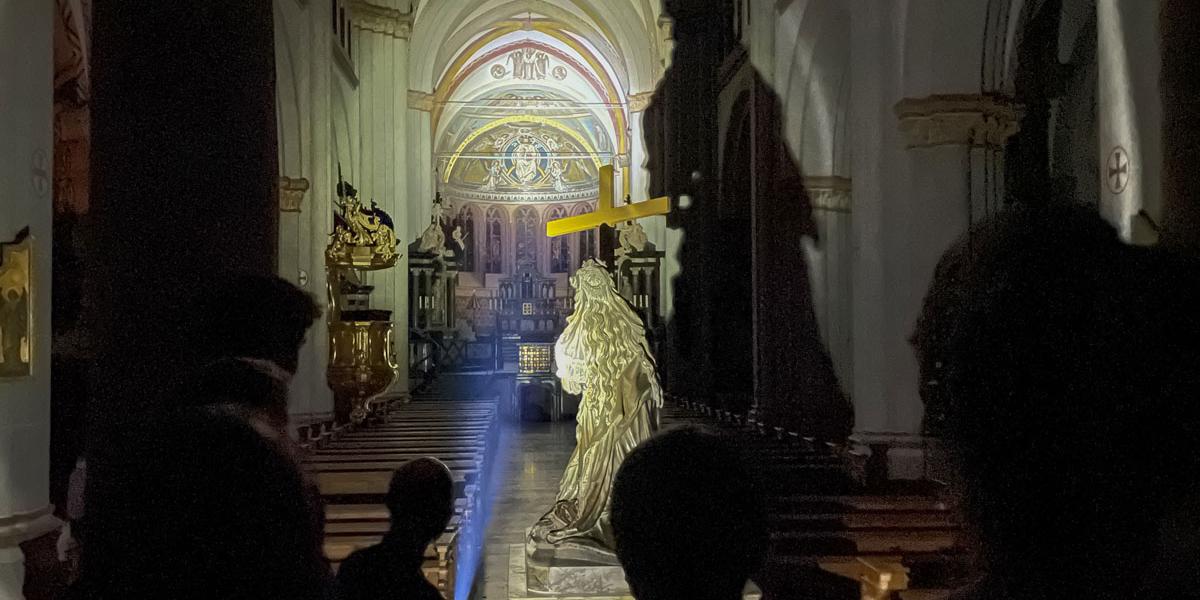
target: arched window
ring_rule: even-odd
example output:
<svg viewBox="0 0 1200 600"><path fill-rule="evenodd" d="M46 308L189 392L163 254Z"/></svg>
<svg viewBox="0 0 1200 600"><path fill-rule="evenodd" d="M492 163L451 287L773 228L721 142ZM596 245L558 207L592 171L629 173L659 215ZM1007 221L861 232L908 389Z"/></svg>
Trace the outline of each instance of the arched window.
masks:
<svg viewBox="0 0 1200 600"><path fill-rule="evenodd" d="M590 229L578 233L578 259L574 266L578 267L585 261L589 259L593 259L598 255L597 242L598 238L596 229ZM592 211L591 207L585 204L582 204L575 207L573 216L585 214Z"/></svg>
<svg viewBox="0 0 1200 600"><path fill-rule="evenodd" d="M520 265L526 263L537 265L537 245L539 238L538 226L539 220L536 210L532 207L525 206L518 209L515 220L515 251L516 264Z"/></svg>
<svg viewBox="0 0 1200 600"><path fill-rule="evenodd" d="M550 247L550 268L552 273L569 273L571 269L571 259L570 236L564 235L549 239ZM566 217L566 210L560 206L555 206L548 210L547 215L547 221L561 219Z"/></svg>
<svg viewBox="0 0 1200 600"><path fill-rule="evenodd" d="M460 270L466 272L474 272L476 267L475 254L476 256L476 234L474 218L473 216L474 212L470 206L464 206L460 211L455 221L454 225L461 228L462 257L460 265Z"/></svg>
<svg viewBox="0 0 1200 600"><path fill-rule="evenodd" d="M485 271L485 273L503 273L503 236L502 232L503 216L502 210L497 207L492 207L487 210L486 223Z"/></svg>

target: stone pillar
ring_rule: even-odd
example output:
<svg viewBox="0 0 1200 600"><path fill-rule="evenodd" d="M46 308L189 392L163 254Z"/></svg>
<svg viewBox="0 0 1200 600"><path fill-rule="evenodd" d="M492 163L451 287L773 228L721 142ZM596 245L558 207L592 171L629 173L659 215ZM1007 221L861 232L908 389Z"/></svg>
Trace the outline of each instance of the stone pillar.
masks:
<svg viewBox="0 0 1200 600"><path fill-rule="evenodd" d="M53 103L53 33L54 3L37 0L16 0L0 4L0 97L5 105L0 114L0 127L6 134L0 157L0 244L11 242L27 226L29 233L30 320L28 326L28 375L16 374L7 377L0 368L0 589L0 598L21 599L25 570L20 543L47 534L58 526L49 503L49 485L51 294ZM0 273L18 261L13 255L5 262L0 262ZM13 283L6 278L0 281L0 290ZM6 325L0 316L0 330Z"/></svg>
<svg viewBox="0 0 1200 600"><path fill-rule="evenodd" d="M408 95L407 149L408 167L408 228L407 235L401 239L410 240L416 239L430 222L434 189L433 172L436 163L433 156L431 114L434 104L434 97L425 91L409 90Z"/></svg>
<svg viewBox="0 0 1200 600"><path fill-rule="evenodd" d="M351 22L356 31L358 70L360 74L359 94L362 143L364 149L362 195L364 201L374 201L393 218L396 233L403 246L408 240L405 234L408 219L407 160L407 47L412 25L411 14L388 5L370 3L359 0L351 3ZM394 348L399 364L407 365L406 323L407 319L407 257L392 268L368 273L368 281L375 286L371 301L376 308L391 310L398 334ZM403 368L390 389L394 392L407 392L407 368Z"/></svg>
<svg viewBox="0 0 1200 600"><path fill-rule="evenodd" d="M324 252L332 226L332 203L335 195L336 175L335 155L332 129L333 57L331 52L325 51L333 42L333 34L325 7L310 3L305 7L310 33L309 42L311 46L306 67L309 93L309 111L307 118L311 142L304 156L311 183L299 222L302 231L297 282L304 289L315 296L324 307L328 302ZM332 418L334 407L332 393L325 380L328 361L328 329L323 318L313 325L301 354L299 368L292 390L294 412L309 414L313 418ZM306 274L307 282L300 280Z"/></svg>
<svg viewBox="0 0 1200 600"><path fill-rule="evenodd" d="M1160 30L1162 38L1161 89L1162 99L1164 160L1163 169L1163 243L1185 249L1192 253L1200 252L1200 178L1196 174L1196 166L1200 161L1200 83L1194 75L1195 63L1200 57L1200 39L1195 33L1200 23L1194 4L1185 0L1161 0Z"/></svg>
<svg viewBox="0 0 1200 600"><path fill-rule="evenodd" d="M1159 1L1123 2L1116 0L1101 0L1096 4L1098 37L1097 44L1098 78L1097 102L1099 171L1103 181L1100 187L1100 211L1126 241L1147 244L1156 242L1162 221L1161 182L1162 148L1162 114L1159 90L1160 57L1157 37Z"/></svg>
<svg viewBox="0 0 1200 600"><path fill-rule="evenodd" d="M851 169L854 188L852 233L855 250L853 265L853 400L855 412L855 440L865 446L887 447L890 477L915 479L925 474L925 441L920 434L924 409L919 394L918 365L909 341L937 261L948 247L967 230L982 189L981 169L971 167L982 161L985 146L995 155L1016 129L1016 109L993 96L980 94L979 65L987 4L915 0L905 4L855 5L851 17L851 40L854 53L851 70L851 116L854 152Z"/></svg>
<svg viewBox="0 0 1200 600"><path fill-rule="evenodd" d="M851 267L853 252L851 221L851 181L847 178L829 175L805 175L804 188L811 204L816 232L816 242L806 236L803 240L815 313L822 338L829 352L837 378L843 390L850 390L853 381L852 302L852 284Z"/></svg>
<svg viewBox="0 0 1200 600"><path fill-rule="evenodd" d="M92 442L107 434L103 426L143 409L161 408L170 396L164 393L197 361L193 321L188 313L193 298L208 291L208 277L229 271L274 274L277 268L279 206L272 5L268 2L215 4L202 0L126 0L93 4L92 214L96 236L89 281L95 325L94 405L90 408Z"/></svg>

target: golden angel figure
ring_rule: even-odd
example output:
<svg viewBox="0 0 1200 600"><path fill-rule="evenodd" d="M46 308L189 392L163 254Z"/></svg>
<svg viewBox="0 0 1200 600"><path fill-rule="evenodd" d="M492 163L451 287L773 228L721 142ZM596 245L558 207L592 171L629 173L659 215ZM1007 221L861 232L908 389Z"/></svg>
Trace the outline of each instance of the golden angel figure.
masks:
<svg viewBox="0 0 1200 600"><path fill-rule="evenodd" d="M567 324L555 347L557 373L566 392L583 395L577 415L576 446L561 481L555 505L528 533L532 544L573 542L603 550L614 548L610 520L610 498L614 476L625 457L634 447L657 432L663 396L654 361L649 349L641 319L615 289L613 279L601 263L588 259L570 280L575 293L574 311L567 319Z"/></svg>

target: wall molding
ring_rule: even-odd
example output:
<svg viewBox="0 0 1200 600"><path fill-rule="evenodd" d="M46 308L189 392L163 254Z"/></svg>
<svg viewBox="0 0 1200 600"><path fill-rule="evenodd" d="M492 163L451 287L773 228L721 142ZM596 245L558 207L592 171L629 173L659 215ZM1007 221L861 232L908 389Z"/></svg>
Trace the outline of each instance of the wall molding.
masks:
<svg viewBox="0 0 1200 600"><path fill-rule="evenodd" d="M894 106L906 147L917 148L956 145L1002 147L1009 138L1019 131L1022 106L1003 96L984 94L942 94L918 98L904 98Z"/></svg>
<svg viewBox="0 0 1200 600"><path fill-rule="evenodd" d="M835 176L810 176L803 178L802 183L811 203L812 209L834 212L851 213L852 183L850 178Z"/></svg>
<svg viewBox="0 0 1200 600"><path fill-rule="evenodd" d="M640 112L644 111L649 105L651 103L654 93L653 91L648 91L631 94L628 97L628 108L631 113Z"/></svg>
<svg viewBox="0 0 1200 600"><path fill-rule="evenodd" d="M62 523L53 513L53 505L47 505L41 508L0 518L0 548L13 547L22 542L39 537L60 527Z"/></svg>
<svg viewBox="0 0 1200 600"><path fill-rule="evenodd" d="M432 112L435 102L435 98L434 94L417 90L410 89L407 96L408 102L408 108L425 112Z"/></svg>
<svg viewBox="0 0 1200 600"><path fill-rule="evenodd" d="M347 5L349 9L351 25L358 29L388 36L398 39L409 39L412 33L413 17L412 12L404 12L391 8L371 3L364 0L350 0Z"/></svg>
<svg viewBox="0 0 1200 600"><path fill-rule="evenodd" d="M305 178L292 178L285 176L281 176L278 181L279 197L279 208L281 212L293 212L297 213L302 212L302 204L305 193L310 187L310 182Z"/></svg>

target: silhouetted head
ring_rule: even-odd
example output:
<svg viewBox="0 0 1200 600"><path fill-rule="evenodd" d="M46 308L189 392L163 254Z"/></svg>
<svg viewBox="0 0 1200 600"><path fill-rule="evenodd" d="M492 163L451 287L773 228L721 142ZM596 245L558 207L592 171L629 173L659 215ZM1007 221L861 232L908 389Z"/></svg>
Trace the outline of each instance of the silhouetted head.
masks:
<svg viewBox="0 0 1200 600"><path fill-rule="evenodd" d="M930 294L941 293L947 301L927 303L927 309L938 306L947 312L924 315L926 333L917 336L919 354L935 353L943 363L943 430L963 475L968 505L991 569L1018 598L1026 586L1056 596L1053 586L1100 585L1124 598L1157 544L1159 522L1197 479L1195 441L1200 433L1196 400L1200 395L1200 332L1193 289L1200 276L1194 266L1157 253L1124 245L1091 208L1052 206L1035 209L1011 209L973 234L967 250L948 255L963 265L938 270L962 288L946 294L947 279L936 280Z"/></svg>
<svg viewBox="0 0 1200 600"><path fill-rule="evenodd" d="M394 543L410 545L414 551L421 551L444 530L453 514L454 506L454 483L452 474L446 465L436 459L427 457L412 460L397 468L392 477L385 501L392 518L392 528L388 539Z"/></svg>
<svg viewBox="0 0 1200 600"><path fill-rule="evenodd" d="M649 439L629 453L615 478L612 496L612 523L617 553L633 595L641 600L658 600L666 598L715 599L738 599L750 575L761 565L767 545L765 516L760 489L735 450L718 436L693 429L675 429Z"/></svg>
<svg viewBox="0 0 1200 600"><path fill-rule="evenodd" d="M272 361L246 358L223 358L207 364L199 372L197 377L184 388L190 396L192 405L228 406L254 413L276 428L284 429L287 424L290 375Z"/></svg>
<svg viewBox="0 0 1200 600"><path fill-rule="evenodd" d="M322 553L318 521L296 466L278 447L239 418L216 411L190 408L130 421L91 450L85 494L88 539L83 549L80 589L82 597L114 600L130 598L320 599L330 574Z"/></svg>
<svg viewBox="0 0 1200 600"><path fill-rule="evenodd" d="M213 278L213 283L197 301L197 313L194 317L201 361L207 362L226 357L244 357L269 360L292 374L297 370L299 352L308 329L322 313L311 295L279 277L248 274L232 274Z"/></svg>

